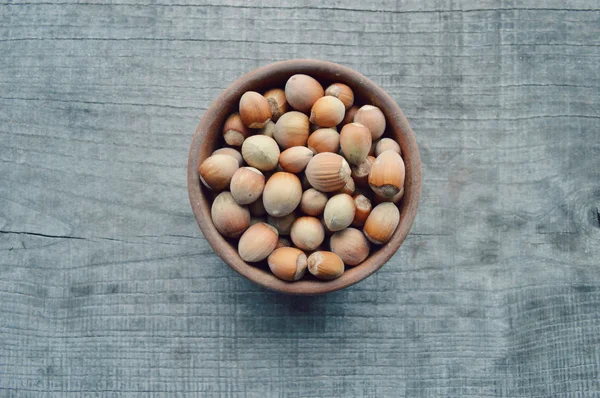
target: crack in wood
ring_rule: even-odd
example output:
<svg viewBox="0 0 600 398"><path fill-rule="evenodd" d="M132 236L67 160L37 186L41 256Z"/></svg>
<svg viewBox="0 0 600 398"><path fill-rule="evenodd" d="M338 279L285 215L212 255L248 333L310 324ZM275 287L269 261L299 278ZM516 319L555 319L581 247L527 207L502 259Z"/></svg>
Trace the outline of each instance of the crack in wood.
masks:
<svg viewBox="0 0 600 398"><path fill-rule="evenodd" d="M38 233L22 231L12 231L0 230L0 234L11 234L26 235L42 237L48 238L63 239L65 239L86 240L86 238L73 236L63 235L53 235Z"/></svg>

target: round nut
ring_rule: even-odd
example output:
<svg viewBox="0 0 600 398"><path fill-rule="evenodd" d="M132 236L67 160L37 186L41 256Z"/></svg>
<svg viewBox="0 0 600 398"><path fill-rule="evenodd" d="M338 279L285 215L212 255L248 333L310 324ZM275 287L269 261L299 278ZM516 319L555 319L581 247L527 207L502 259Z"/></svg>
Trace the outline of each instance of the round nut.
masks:
<svg viewBox="0 0 600 398"><path fill-rule="evenodd" d="M364 162L368 155L372 142L371 134L366 127L358 123L350 123L343 127L340 133L340 146L346 160L353 165L358 165Z"/></svg>
<svg viewBox="0 0 600 398"><path fill-rule="evenodd" d="M248 205L248 209L249 209L251 215L257 217L261 217L265 215L266 211L262 200L256 200Z"/></svg>
<svg viewBox="0 0 600 398"><path fill-rule="evenodd" d="M353 105L347 110L344 118L342 122L342 125L349 124L347 123L351 123L354 121L354 117L357 112L359 109L360 108L356 105Z"/></svg>
<svg viewBox="0 0 600 398"><path fill-rule="evenodd" d="M271 120L275 122L279 119L279 117L288 111L288 105L286 99L284 90L276 88L267 91L264 95L268 102L271 108L272 114Z"/></svg>
<svg viewBox="0 0 600 398"><path fill-rule="evenodd" d="M368 180L371 189L377 194L381 196L390 198L398 194L404 183L405 175L405 166L403 161L399 154L393 151L389 150L379 155L372 165Z"/></svg>
<svg viewBox="0 0 600 398"><path fill-rule="evenodd" d="M240 166L241 168L244 162L243 158L240 152L234 148L224 147L225 148L220 148L214 151L211 155L227 155L232 157L238 161L239 168Z"/></svg>
<svg viewBox="0 0 600 398"><path fill-rule="evenodd" d="M326 205L328 198L325 194L313 188L311 188L306 190L303 194L301 199L300 206L301 211L307 215L316 217L321 215Z"/></svg>
<svg viewBox="0 0 600 398"><path fill-rule="evenodd" d="M384 244L389 240L395 231L399 223L400 214L396 204L389 202L378 204L373 210L372 210L367 219L363 228L363 231L368 240L375 244Z"/></svg>
<svg viewBox="0 0 600 398"><path fill-rule="evenodd" d="M330 96L326 96L318 99L311 108L310 118L310 122L322 127L333 127L339 124L343 120L345 113L345 108L343 103L338 98Z"/></svg>
<svg viewBox="0 0 600 398"><path fill-rule="evenodd" d="M290 236L294 245L303 250L315 250L323 243L325 236L324 230L320 220L314 217L299 217L292 225Z"/></svg>
<svg viewBox="0 0 600 398"><path fill-rule="evenodd" d="M344 270L344 264L341 258L336 253L325 251L318 251L311 254L308 258L307 263L308 263L307 267L310 273L319 279L328 280L332 280L337 278L343 274Z"/></svg>
<svg viewBox="0 0 600 398"><path fill-rule="evenodd" d="M258 130L258 134L264 135L272 138L275 130L275 124L273 121L269 121L264 127Z"/></svg>
<svg viewBox="0 0 600 398"><path fill-rule="evenodd" d="M302 194L302 188L301 183L297 176L293 174L285 172L277 172L270 177L267 182L263 191L263 202L266 212L273 217L283 217L293 212L300 202Z"/></svg>
<svg viewBox="0 0 600 398"><path fill-rule="evenodd" d="M221 192L214 200L211 209L211 218L214 225L219 232L224 236L230 238L237 238L249 227L250 221L250 214L248 209L239 205L234 199L230 192Z"/></svg>
<svg viewBox="0 0 600 398"><path fill-rule="evenodd" d="M368 187L368 177L370 173L372 165L370 160L368 156L364 161L357 165L351 166L351 175L356 184L361 187Z"/></svg>
<svg viewBox="0 0 600 398"><path fill-rule="evenodd" d="M381 138L380 140L376 142L375 147L374 153L376 157L380 155L382 153L387 150L391 150L401 155L401 149L398 143L392 139L390 138Z"/></svg>
<svg viewBox="0 0 600 398"><path fill-rule="evenodd" d="M375 204L379 204L385 202L391 202L397 204L398 204L403 197L404 195L404 187L402 187L398 193L392 197L385 197L375 194L374 197L374 202Z"/></svg>
<svg viewBox="0 0 600 398"><path fill-rule="evenodd" d="M278 231L279 235L289 235L291 230L292 225L296 219L296 216L293 212L283 217L274 217L269 215L267 218L268 223L274 227Z"/></svg>
<svg viewBox="0 0 600 398"><path fill-rule="evenodd" d="M370 250L370 244L364 235L360 230L353 228L348 228L335 233L330 239L330 245L331 251L337 254L341 258L345 265L351 266L355 266L363 262L368 257Z"/></svg>
<svg viewBox="0 0 600 398"><path fill-rule="evenodd" d="M329 199L324 210L324 221L328 229L332 231L339 231L350 226L354 219L355 213L355 204L353 199L350 195L344 194L338 194Z"/></svg>
<svg viewBox="0 0 600 398"><path fill-rule="evenodd" d="M273 137L282 148L285 149L295 146L305 146L309 135L309 123L308 118L305 114L294 111L286 113L280 117L275 126Z"/></svg>
<svg viewBox="0 0 600 398"><path fill-rule="evenodd" d="M303 171L306 167L308 163L313 156L313 152L309 148L302 146L295 146L297 147L292 147L285 150L280 154L279 163L283 170L288 172L295 173L299 173Z"/></svg>
<svg viewBox="0 0 600 398"><path fill-rule="evenodd" d="M221 154L213 155L202 162L198 169L200 179L205 186L213 191L221 191L228 188L233 175L239 169L239 164L237 160L230 156Z"/></svg>
<svg viewBox="0 0 600 398"><path fill-rule="evenodd" d="M354 219L352 225L356 227L362 227L369 215L372 209L372 205L370 200L362 194L359 194L353 197L354 201L356 210Z"/></svg>
<svg viewBox="0 0 600 398"><path fill-rule="evenodd" d="M325 91L325 96L332 96L338 98L344 104L346 111L353 105L354 101L354 94L351 88L345 84L341 83L334 83L328 87Z"/></svg>
<svg viewBox="0 0 600 398"><path fill-rule="evenodd" d="M229 116L226 120L224 124L222 132L224 140L228 145L235 146L241 146L244 140L251 134L249 129L244 125L242 121L239 113L234 113Z"/></svg>
<svg viewBox="0 0 600 398"><path fill-rule="evenodd" d="M307 143L308 148L312 150L315 154L323 152L327 152L338 153L340 149L340 134L334 129L332 128L316 129L309 137Z"/></svg>
<svg viewBox="0 0 600 398"><path fill-rule="evenodd" d="M274 139L264 135L254 135L245 140L242 146L242 155L247 164L262 171L269 171L274 169L277 167L280 154L280 151L278 146Z"/></svg>
<svg viewBox="0 0 600 398"><path fill-rule="evenodd" d="M348 178L345 185L338 191L336 192L347 194L352 196L355 192L356 186L354 181L352 178Z"/></svg>
<svg viewBox="0 0 600 398"><path fill-rule="evenodd" d="M272 113L270 103L260 94L253 91L248 91L242 95L239 104L240 116L244 125L251 128L263 128L271 119Z"/></svg>
<svg viewBox="0 0 600 398"><path fill-rule="evenodd" d="M382 136L385 130L386 126L386 122L385 117L382 111L378 108L374 106L370 105L365 105L359 109L354 116L353 121L361 124L367 127L371 133L372 137L372 140L375 140Z"/></svg>
<svg viewBox="0 0 600 398"><path fill-rule="evenodd" d="M257 262L265 259L274 251L278 241L278 233L273 227L265 223L258 223L251 226L244 232L239 241L238 248L238 253L243 260L247 262Z"/></svg>
<svg viewBox="0 0 600 398"><path fill-rule="evenodd" d="M238 204L243 205L249 204L257 200L262 194L265 183L265 177L258 169L251 167L242 167L235 172L231 180L230 189L232 195Z"/></svg>
<svg viewBox="0 0 600 398"><path fill-rule="evenodd" d="M324 92L323 88L319 82L310 76L303 74L297 74L290 77L286 83L285 88L285 95L288 103L296 110L307 114L311 109L314 103L320 98L324 96Z"/></svg>
<svg viewBox="0 0 600 398"><path fill-rule="evenodd" d="M307 266L307 258L304 252L296 248L288 247L282 247L276 249L268 258L268 264L271 271L276 277L286 281L295 281L300 279L304 276Z"/></svg>
<svg viewBox="0 0 600 398"><path fill-rule="evenodd" d="M276 248L277 249L283 247L292 247L292 243L290 239L285 237L281 237L280 235Z"/></svg>
<svg viewBox="0 0 600 398"><path fill-rule="evenodd" d="M351 172L349 165L343 157L337 154L326 152L315 155L309 162L305 171L306 176L311 186L316 189L322 192L334 192L343 188L350 176Z"/></svg>

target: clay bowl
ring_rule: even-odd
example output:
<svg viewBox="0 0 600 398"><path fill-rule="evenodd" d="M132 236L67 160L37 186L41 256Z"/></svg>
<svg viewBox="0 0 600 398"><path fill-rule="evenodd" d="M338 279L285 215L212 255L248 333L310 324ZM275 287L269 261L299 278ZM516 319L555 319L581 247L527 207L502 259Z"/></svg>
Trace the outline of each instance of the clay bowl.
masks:
<svg viewBox="0 0 600 398"><path fill-rule="evenodd" d="M252 281L266 288L284 293L310 295L327 293L348 287L366 278L381 268L399 248L409 232L416 214L421 190L421 163L419 151L413 131L401 110L391 97L381 88L358 72L338 64L315 60L292 60L274 63L252 71L233 83L218 96L204 115L195 132L191 146L188 164L188 188L191 205L200 228L218 256L237 272ZM393 138L400 144L406 167L405 193L400 205L400 220L399 225L389 242L376 250L360 265L347 269L341 277L332 281L323 281L312 279L310 274L298 282L285 282L273 276L265 265L250 265L240 258L235 247L218 233L211 220L211 193L200 183L197 168L211 153L221 145L221 130L227 115L237 111L239 99L243 93L250 90L260 92L277 87L283 88L288 78L297 73L307 74L319 80L324 87L335 82L342 82L353 88L357 104L371 104L380 108L386 116L387 126L386 136Z"/></svg>

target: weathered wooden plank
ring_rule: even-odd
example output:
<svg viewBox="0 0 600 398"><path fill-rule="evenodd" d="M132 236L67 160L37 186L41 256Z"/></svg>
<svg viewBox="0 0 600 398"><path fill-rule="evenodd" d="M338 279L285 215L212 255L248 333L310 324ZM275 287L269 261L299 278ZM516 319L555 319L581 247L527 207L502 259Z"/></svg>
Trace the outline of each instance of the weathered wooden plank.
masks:
<svg viewBox="0 0 600 398"><path fill-rule="evenodd" d="M0 366L0 391L7 396L282 396L423 396L579 397L600 394L600 269L600 164L599 5L592 1L501 2L493 1L368 1L363 3L264 1L252 4L238 0L199 5L187 0L155 3L135 0L124 2L7 2L0 5ZM424 182L422 203L413 231L401 249L380 272L356 286L324 297L298 299L266 292L237 276L216 257L197 229L187 201L185 170L191 135L204 110L221 90L242 74L270 61L300 57L328 59L357 69L384 87L399 102L415 129L422 152Z"/></svg>

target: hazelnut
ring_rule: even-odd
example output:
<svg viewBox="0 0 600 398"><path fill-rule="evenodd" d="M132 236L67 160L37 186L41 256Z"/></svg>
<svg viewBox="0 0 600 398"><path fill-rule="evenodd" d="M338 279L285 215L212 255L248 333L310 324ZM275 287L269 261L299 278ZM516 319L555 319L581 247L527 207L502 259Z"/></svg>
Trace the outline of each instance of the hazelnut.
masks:
<svg viewBox="0 0 600 398"><path fill-rule="evenodd" d="M350 195L354 195L356 188L354 180L352 178L348 178L346 181L345 185L338 192L338 193L342 193Z"/></svg>
<svg viewBox="0 0 600 398"><path fill-rule="evenodd" d="M356 209L354 219L352 225L356 227L362 227L369 215L372 209L372 205L370 200L362 194L359 194L353 197Z"/></svg>
<svg viewBox="0 0 600 398"><path fill-rule="evenodd" d="M271 108L272 115L271 120L275 122L285 113L288 111L288 106L284 90L277 88L266 91L264 95L268 102Z"/></svg>
<svg viewBox="0 0 600 398"><path fill-rule="evenodd" d="M370 105L365 105L359 109L354 116L353 121L362 124L368 128L372 136L372 140L375 140L382 136L385 130L386 126L386 122L385 117L382 111L378 108L374 106Z"/></svg>
<svg viewBox="0 0 600 398"><path fill-rule="evenodd" d="M372 165L375 162L376 158L375 156L369 155L368 157L367 155L367 159L371 162Z"/></svg>
<svg viewBox="0 0 600 398"><path fill-rule="evenodd" d="M344 154L344 156L349 163L353 165L358 165L365 161L372 144L371 134L367 128L361 124L357 123L350 123L343 127L340 133L340 147Z"/></svg>
<svg viewBox="0 0 600 398"><path fill-rule="evenodd" d="M266 212L270 215L276 217L283 217L293 212L300 202L302 194L302 190L301 183L297 176L291 173L283 172L277 172L270 177L267 182L263 191L263 202Z"/></svg>
<svg viewBox="0 0 600 398"><path fill-rule="evenodd" d="M379 204L385 202L399 203L402 198L403 198L404 194L404 187L402 187L398 193L392 197L384 197L377 194L374 195L374 203Z"/></svg>
<svg viewBox="0 0 600 398"><path fill-rule="evenodd" d="M275 129L275 124L273 121L269 121L264 127L258 130L258 134L264 135L269 137L273 138L274 133Z"/></svg>
<svg viewBox="0 0 600 398"><path fill-rule="evenodd" d="M344 194L338 194L329 199L324 210L324 222L328 229L332 231L339 231L350 226L354 219L355 213L355 204L353 199L350 195Z"/></svg>
<svg viewBox="0 0 600 398"><path fill-rule="evenodd" d="M243 158L240 152L234 148L224 147L225 148L220 148L214 151L211 156L220 154L221 155L227 155L232 157L238 161L239 167L243 167L242 166L244 162Z"/></svg>
<svg viewBox="0 0 600 398"><path fill-rule="evenodd" d="M383 244L390 240L398 225L400 216L399 210L395 204L388 202L375 206L368 217L363 228L363 231L368 240L375 244Z"/></svg>
<svg viewBox="0 0 600 398"><path fill-rule="evenodd" d="M319 279L328 280L332 280L337 278L343 274L344 270L344 264L341 258L336 253L325 251L317 251L310 255L307 260L307 267L310 273Z"/></svg>
<svg viewBox="0 0 600 398"><path fill-rule="evenodd" d="M230 192L221 192L214 200L211 209L211 215L212 221L217 230L225 237L234 238L239 237L248 227L250 223L250 214L248 209L239 205L234 199Z"/></svg>
<svg viewBox="0 0 600 398"><path fill-rule="evenodd" d="M239 113L234 113L229 116L226 120L222 131L223 137L225 141L228 145L235 146L241 146L243 142L251 133L249 129L244 125L242 121Z"/></svg>
<svg viewBox="0 0 600 398"><path fill-rule="evenodd" d="M292 225L290 236L294 245L303 250L315 250L323 243L325 236L323 226L318 218L306 216L304 217L299 217Z"/></svg>
<svg viewBox="0 0 600 398"><path fill-rule="evenodd" d="M376 157L380 155L382 153L387 150L391 150L401 155L401 149L398 143L392 139L390 138L381 138L380 140L376 142L375 147L374 153Z"/></svg>
<svg viewBox="0 0 600 398"><path fill-rule="evenodd" d="M272 112L268 101L259 93L252 91L248 91L242 95L239 104L240 116L244 125L251 128L262 128L271 120Z"/></svg>
<svg viewBox="0 0 600 398"><path fill-rule="evenodd" d="M353 106L354 100L354 94L351 88L345 84L341 83L334 83L328 87L325 91L325 96L332 96L338 98L344 105L346 110Z"/></svg>
<svg viewBox="0 0 600 398"><path fill-rule="evenodd" d="M235 172L231 180L230 189L232 195L238 204L245 205L256 201L262 194L265 183L265 177L260 171L252 167L242 167Z"/></svg>
<svg viewBox="0 0 600 398"><path fill-rule="evenodd" d="M363 262L368 257L370 250L370 244L363 233L359 230L354 228L348 228L337 232L330 238L330 245L331 251L337 254L341 258L345 265L351 266L355 266Z"/></svg>
<svg viewBox="0 0 600 398"><path fill-rule="evenodd" d="M305 146L309 135L309 123L308 118L305 114L294 111L286 113L280 117L275 126L273 137L282 148L285 149L295 146Z"/></svg>
<svg viewBox="0 0 600 398"><path fill-rule="evenodd" d="M290 239L285 237L280 236L277 244L276 249L283 247L292 247L292 243Z"/></svg>
<svg viewBox="0 0 600 398"><path fill-rule="evenodd" d="M271 271L276 277L286 281L294 281L298 280L304 276L307 266L307 258L304 252L296 248L288 247L283 247L281 248L277 248L268 258L268 264Z"/></svg>
<svg viewBox="0 0 600 398"><path fill-rule="evenodd" d="M308 138L307 144L308 148L312 150L315 154L323 152L328 152L337 153L340 148L340 135L335 129L331 128L316 129Z"/></svg>
<svg viewBox="0 0 600 398"><path fill-rule="evenodd" d="M323 227L325 234L326 237L328 238L332 236L334 232L335 231L331 231L327 226L324 220L324 218L322 215L320 218L320 221Z"/></svg>
<svg viewBox="0 0 600 398"><path fill-rule="evenodd" d="M405 168L403 160L398 153L388 150L378 156L372 166L368 180L371 189L377 194L384 197L392 197L398 193L403 186L405 177Z"/></svg>
<svg viewBox="0 0 600 398"><path fill-rule="evenodd" d="M322 127L333 127L339 124L343 120L345 113L344 103L335 97L330 96L326 96L318 99L311 108L310 122Z"/></svg>
<svg viewBox="0 0 600 398"><path fill-rule="evenodd" d="M266 213L262 200L256 200L248 205L248 209L249 209L251 215L257 217L261 217L265 215Z"/></svg>
<svg viewBox="0 0 600 398"><path fill-rule="evenodd" d="M356 184L357 185L363 187L368 187L368 177L370 173L372 165L368 157L364 161L357 165L351 166L351 175Z"/></svg>
<svg viewBox="0 0 600 398"><path fill-rule="evenodd" d="M279 160L279 164L282 168L285 171L293 173L299 173L303 171L306 167L308 163L313 156L313 152L309 148L302 146L297 146L286 149L280 155Z"/></svg>
<svg viewBox="0 0 600 398"><path fill-rule="evenodd" d="M301 199L300 206L301 211L307 215L316 217L321 215L326 205L328 198L325 194L313 188L311 188L306 190L303 194Z"/></svg>
<svg viewBox="0 0 600 398"><path fill-rule="evenodd" d="M198 169L200 179L206 187L214 191L221 191L228 188L233 174L239 169L239 164L237 160L229 155L218 154L209 157L201 163Z"/></svg>
<svg viewBox="0 0 600 398"><path fill-rule="evenodd" d="M359 108L357 105L352 105L346 112L341 124L343 125L354 122L354 117Z"/></svg>
<svg viewBox="0 0 600 398"><path fill-rule="evenodd" d="M315 155L309 162L305 171L306 176L311 186L316 189L323 192L334 192L344 187L346 180L350 178L351 171L349 165L343 157L337 154L326 152Z"/></svg>
<svg viewBox="0 0 600 398"><path fill-rule="evenodd" d="M278 233L273 227L265 223L257 223L246 230L240 238L238 246L238 253L243 260L247 262L257 262L265 259L274 251L278 241Z"/></svg>
<svg viewBox="0 0 600 398"><path fill-rule="evenodd" d="M324 96L324 92L323 88L319 82L310 76L303 74L297 74L290 77L286 83L285 88L285 95L288 103L296 110L307 114L311 109L314 103L320 98Z"/></svg>
<svg viewBox="0 0 600 398"><path fill-rule="evenodd" d="M296 219L296 216L293 212L283 217L274 217L269 215L267 218L269 224L273 226L278 231L279 235L289 235L291 230L292 225Z"/></svg>
<svg viewBox="0 0 600 398"><path fill-rule="evenodd" d="M310 123L309 126L309 130L311 134L316 131L320 129L324 129L326 128L324 127L319 126L316 124ZM332 126L334 127L327 127L326 129L331 129L337 132L338 132L338 130L337 126Z"/></svg>
<svg viewBox="0 0 600 398"><path fill-rule="evenodd" d="M262 171L269 171L274 169L277 167L280 154L280 151L278 146L274 139L264 135L254 135L245 140L242 146L242 155L247 164Z"/></svg>

